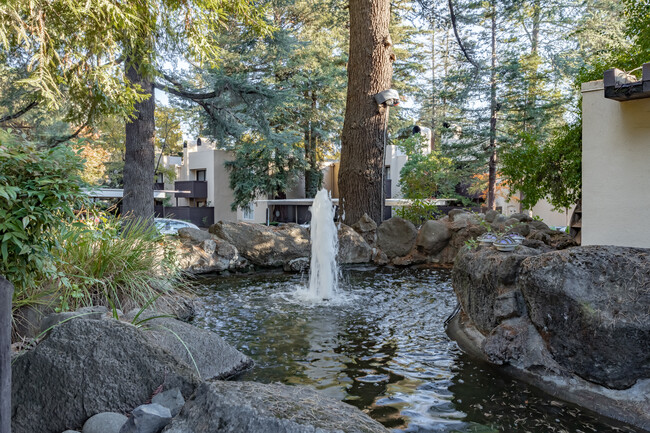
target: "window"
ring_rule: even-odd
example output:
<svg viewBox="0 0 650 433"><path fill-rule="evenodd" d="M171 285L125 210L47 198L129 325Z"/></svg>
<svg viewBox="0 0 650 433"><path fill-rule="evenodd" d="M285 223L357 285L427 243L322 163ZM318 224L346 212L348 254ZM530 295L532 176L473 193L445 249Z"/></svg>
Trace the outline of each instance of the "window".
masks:
<svg viewBox="0 0 650 433"><path fill-rule="evenodd" d="M246 220L254 220L255 216L254 215L254 204L250 203L247 207L243 208L243 219Z"/></svg>
<svg viewBox="0 0 650 433"><path fill-rule="evenodd" d="M196 181L205 181L206 179L206 170L196 170Z"/></svg>
<svg viewBox="0 0 650 433"><path fill-rule="evenodd" d="M391 179L391 173L390 166L385 166L384 173L384 179L389 180Z"/></svg>
<svg viewBox="0 0 650 433"><path fill-rule="evenodd" d="M156 183L164 183L164 177L163 173L156 173Z"/></svg>

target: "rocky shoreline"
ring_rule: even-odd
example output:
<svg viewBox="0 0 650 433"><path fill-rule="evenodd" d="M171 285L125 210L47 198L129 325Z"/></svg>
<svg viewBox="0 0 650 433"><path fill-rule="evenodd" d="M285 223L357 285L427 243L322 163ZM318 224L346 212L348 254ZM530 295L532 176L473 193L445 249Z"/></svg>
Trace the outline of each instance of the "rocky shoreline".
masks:
<svg viewBox="0 0 650 433"><path fill-rule="evenodd" d="M606 416L650 430L650 274L649 250L601 246L590 246L547 252L522 247L509 254L486 247L462 250L459 254L452 274L453 286L461 306L457 315L448 323L447 332L466 353L502 368L508 374L538 387L554 396L580 405Z"/></svg>
<svg viewBox="0 0 650 433"><path fill-rule="evenodd" d="M520 213L507 218L492 211L483 216L458 210L439 220L425 222L419 229L402 218L391 218L378 226L366 216L352 226L339 225L339 264L374 264L380 266L453 265L453 286L460 304L458 313L446 324L448 333L465 352L555 396L650 431L650 250L603 247L576 247L570 237ZM46 336L35 347L16 357L12 368L12 428L15 433L79 431L83 433L187 433L208 431L257 432L380 432L389 431L357 409L301 387L226 381L251 368L253 362L213 333L185 323L193 316L192 302L184 298L171 303L157 302L155 310L173 314L176 318L154 318L155 312L121 314L117 320L106 308L83 309L78 312L51 314L37 324L33 336L47 329ZM220 222L206 231L181 228L177 246L181 266L190 274L217 274L275 268L290 272L306 271L310 263L309 229L292 223L278 227ZM479 246L474 239L487 232L516 233L524 237L522 245L507 253Z"/></svg>

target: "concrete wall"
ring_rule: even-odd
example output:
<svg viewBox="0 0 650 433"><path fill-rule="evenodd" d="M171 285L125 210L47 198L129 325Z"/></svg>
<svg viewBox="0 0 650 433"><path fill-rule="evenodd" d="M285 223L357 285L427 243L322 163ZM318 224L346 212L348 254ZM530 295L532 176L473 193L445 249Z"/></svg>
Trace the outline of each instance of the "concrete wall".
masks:
<svg viewBox="0 0 650 433"><path fill-rule="evenodd" d="M604 98L602 80L582 84L583 107L582 206L582 245L599 244L650 248L650 227L647 223L649 210L650 184L650 98L621 102Z"/></svg>

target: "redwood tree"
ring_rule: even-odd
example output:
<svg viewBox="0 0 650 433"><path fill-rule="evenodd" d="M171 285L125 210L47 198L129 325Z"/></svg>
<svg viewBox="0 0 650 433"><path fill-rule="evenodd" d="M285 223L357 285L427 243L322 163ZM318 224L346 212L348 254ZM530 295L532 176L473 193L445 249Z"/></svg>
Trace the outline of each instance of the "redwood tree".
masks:
<svg viewBox="0 0 650 433"><path fill-rule="evenodd" d="M394 59L389 31L390 11L390 0L349 0L350 19L350 39L348 71L348 85L345 118L342 135L341 163L339 177L339 187L342 207L346 222L350 224L355 223L366 213L377 222L382 220L383 202L382 174L384 167L384 150L388 117L388 107L378 106L373 95L390 88L392 75L392 63Z"/></svg>

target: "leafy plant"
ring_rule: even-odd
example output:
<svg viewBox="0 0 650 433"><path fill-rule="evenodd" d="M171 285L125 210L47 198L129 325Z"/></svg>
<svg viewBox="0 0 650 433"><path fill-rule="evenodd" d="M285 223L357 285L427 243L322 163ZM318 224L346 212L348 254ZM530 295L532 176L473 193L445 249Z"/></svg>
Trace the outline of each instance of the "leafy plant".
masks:
<svg viewBox="0 0 650 433"><path fill-rule="evenodd" d="M159 235L155 227L143 221L130 221L128 229L124 229L122 220L103 214L91 214L82 219L64 227L56 237L57 247L52 250L52 256L56 259L58 275L58 291L61 310L73 310L83 306L109 304L122 308L129 305L146 305L148 300L156 297L158 281L165 279L172 282L180 280L180 272L175 259L175 251L164 237Z"/></svg>
<svg viewBox="0 0 650 433"><path fill-rule="evenodd" d="M417 226L421 225L428 220L434 220L440 217L442 213L436 205L422 199L416 199L412 201L411 206L404 206L395 210L396 215L410 221Z"/></svg>
<svg viewBox="0 0 650 433"><path fill-rule="evenodd" d="M8 132L0 130L0 258L0 272L15 285L14 300L14 309L42 295L36 288L36 280L50 278L56 275L56 266L50 252L56 245L56 234L75 218L74 208L83 201L84 194L81 190L81 181L79 174L82 168L82 159L68 147L64 146L45 147Z"/></svg>

